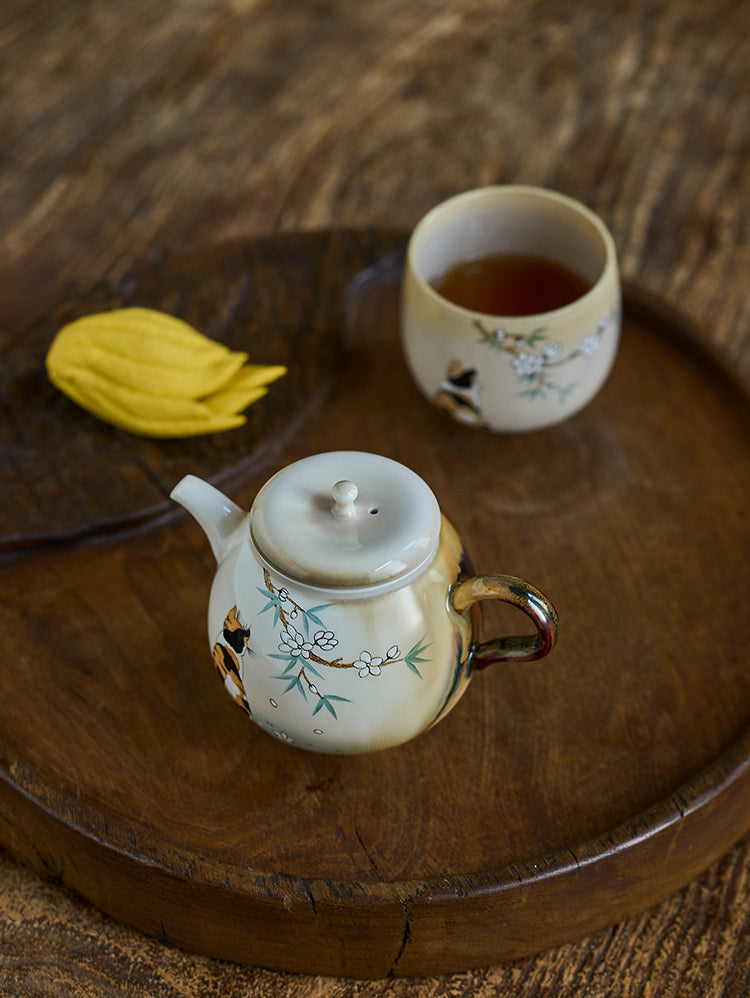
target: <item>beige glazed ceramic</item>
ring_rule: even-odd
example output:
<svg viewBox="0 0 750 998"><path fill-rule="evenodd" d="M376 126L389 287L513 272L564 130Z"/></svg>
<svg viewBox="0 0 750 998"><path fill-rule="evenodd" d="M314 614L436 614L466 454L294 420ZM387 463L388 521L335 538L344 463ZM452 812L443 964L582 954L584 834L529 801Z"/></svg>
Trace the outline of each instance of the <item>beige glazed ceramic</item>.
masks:
<svg viewBox="0 0 750 998"><path fill-rule="evenodd" d="M528 661L547 655L555 643L558 625L554 608L538 589L513 577L471 575L456 531L441 514L435 496L423 480L405 466L379 455L348 451L314 455L280 470L258 493L248 514L208 483L189 475L174 488L171 496L193 514L206 533L218 563L208 608L208 637L214 664L228 692L253 721L278 739L304 749L334 753L364 752L396 745L418 735L448 713L462 695L473 671L495 662ZM483 599L499 599L517 606L533 621L535 634L481 642L475 630L476 604Z"/></svg>
<svg viewBox="0 0 750 998"><path fill-rule="evenodd" d="M536 187L509 185L478 189L461 194L432 209L415 228L408 246L402 301L402 343L408 367L423 395L461 422L499 432L532 431L559 423L584 407L604 384L616 356L621 326L621 297L616 251L611 235L598 217L579 202L557 193ZM554 311L518 316L489 315L453 304L434 290L431 283L457 264L496 254L517 254L543 257L574 270L591 287L582 297Z"/></svg>

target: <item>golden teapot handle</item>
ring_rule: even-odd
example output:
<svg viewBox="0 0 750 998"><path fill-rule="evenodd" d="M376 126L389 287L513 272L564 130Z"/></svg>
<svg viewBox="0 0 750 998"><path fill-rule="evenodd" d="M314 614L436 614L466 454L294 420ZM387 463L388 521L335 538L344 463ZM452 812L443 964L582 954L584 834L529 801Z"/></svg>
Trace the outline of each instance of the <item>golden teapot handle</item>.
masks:
<svg viewBox="0 0 750 998"><path fill-rule="evenodd" d="M516 606L526 614L535 625L536 633L531 635L512 636L476 643L472 646L470 661L472 669L482 669L496 663L512 661L532 661L546 656L555 645L558 633L558 617L556 609L541 591L529 583L514 577L495 575L483 575L472 577L458 583L451 589L449 598L456 613L463 614L474 604L487 599L499 600Z"/></svg>

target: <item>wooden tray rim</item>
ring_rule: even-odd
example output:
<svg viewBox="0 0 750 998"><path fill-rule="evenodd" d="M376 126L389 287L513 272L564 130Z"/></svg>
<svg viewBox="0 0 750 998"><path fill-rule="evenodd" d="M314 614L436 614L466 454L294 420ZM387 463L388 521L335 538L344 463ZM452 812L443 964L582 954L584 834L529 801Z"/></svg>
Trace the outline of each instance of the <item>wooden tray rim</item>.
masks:
<svg viewBox="0 0 750 998"><path fill-rule="evenodd" d="M67 833L86 841L95 849L145 863L171 880L189 881L226 892L230 878L232 890L248 902L281 903L286 908L330 903L371 910L373 903L404 911L404 905L433 905L474 902L484 913L493 899L514 887L543 888L550 880L580 876L590 864L610 860L619 865L655 835L676 841L682 821L709 817L727 796L750 798L750 730L746 731L708 766L674 792L606 833L543 855L523 857L496 870L488 869L455 876L357 882L259 870L244 866L230 867L216 859L206 859L196 865L194 858L168 866L155 861L146 831L140 839L137 822L116 829L109 818L106 842L86 818L98 809L79 796L73 803L33 768L20 759L8 770L0 767L0 780L6 797L21 800L41 812L42 822L62 825ZM624 285L624 312L713 366L712 375L726 380L747 405L749 385L718 347L699 339L694 325L674 309L636 287ZM693 859L687 875L677 863L666 882L676 890L738 840L750 828L750 809L740 810L716 831L712 846ZM111 525L86 543L104 540L126 543L132 536L167 526L179 513L166 507L160 515L113 529ZM79 538L65 539L38 549L16 553L12 557L46 557L81 542ZM221 477L240 477L253 469L250 456L238 466L222 471ZM377 274L377 263L357 274L352 281L366 281ZM607 925L617 918L636 912L616 909L607 915ZM311 239L328 237L334 229L308 233ZM134 833L138 842L137 856L132 851ZM279 234L275 242L295 234Z"/></svg>

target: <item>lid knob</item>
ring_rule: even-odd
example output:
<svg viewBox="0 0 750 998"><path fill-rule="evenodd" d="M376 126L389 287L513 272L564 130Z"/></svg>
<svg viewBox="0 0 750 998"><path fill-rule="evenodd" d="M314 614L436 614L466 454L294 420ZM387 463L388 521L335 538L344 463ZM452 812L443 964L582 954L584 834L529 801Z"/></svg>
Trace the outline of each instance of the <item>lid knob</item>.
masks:
<svg viewBox="0 0 750 998"><path fill-rule="evenodd" d="M339 517L350 517L354 515L355 511L355 502L358 496L359 490L354 482L343 480L336 483L332 489L332 494L334 502L333 513Z"/></svg>

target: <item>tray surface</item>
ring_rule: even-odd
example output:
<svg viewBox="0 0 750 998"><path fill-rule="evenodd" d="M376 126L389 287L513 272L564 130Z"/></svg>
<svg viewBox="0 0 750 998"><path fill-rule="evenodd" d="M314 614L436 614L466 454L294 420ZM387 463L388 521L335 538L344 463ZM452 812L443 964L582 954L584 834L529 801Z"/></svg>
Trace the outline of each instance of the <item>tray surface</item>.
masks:
<svg viewBox="0 0 750 998"><path fill-rule="evenodd" d="M313 235L212 247L198 257L167 258L158 266L143 264L117 283L104 283L10 334L4 344L0 392L0 454L8 484L6 500L0 509L0 552L83 538L152 519L168 511L170 484L189 471L215 480L263 458L264 452L318 404L336 375L346 282L356 272L356 262L375 238L381 249L400 238L395 234L362 232L328 238L324 244ZM289 373L273 386L273 405L253 405L246 411L247 423L237 430L182 440L157 440L132 436L91 417L51 386L44 369L43 359L57 329L78 315L131 305L145 305L179 315L198 329L234 349L250 349L253 363L285 363Z"/></svg>
<svg viewBox="0 0 750 998"><path fill-rule="evenodd" d="M373 450L407 463L430 484L480 571L519 574L547 592L560 611L560 643L548 660L479 673L456 709L432 731L396 750L353 758L313 756L282 745L248 723L214 677L204 627L213 562L198 526L178 512L147 530L29 552L24 536L40 537L37 524L6 519L7 553L0 577L0 608L7 666L0 679L0 842L14 855L82 892L116 917L193 950L288 970L363 976L436 974L511 958L573 938L643 909L686 882L750 827L750 676L745 629L750 578L748 390L697 346L687 325L630 291L626 295L623 340L613 373L601 393L582 413L557 428L526 436L494 436L460 426L426 403L408 378L398 343L399 233L320 232L221 247L133 278L127 301L164 306L178 271L207 316L227 315L229 288L264 286L253 315L253 336L278 323L289 279L306 288L306 310L291 301L282 326L292 338L290 381L306 398L263 399L253 428L233 440L184 442L166 459L157 444L120 440L116 459L96 457L120 486L110 508L98 498L85 513L92 536L146 518L184 469L228 481L232 497L245 506L272 471L311 452L342 448ZM154 492L132 489L131 465L143 467L144 452L158 470ZM60 410L60 468L83 415ZM484 616L487 633L519 629L512 610L494 608ZM71 516L50 522L47 539L85 535ZM235 345L243 337L230 318L222 327ZM86 497L89 468L73 484ZM55 487L69 490L74 468ZM317 391L335 368L329 393Z"/></svg>

